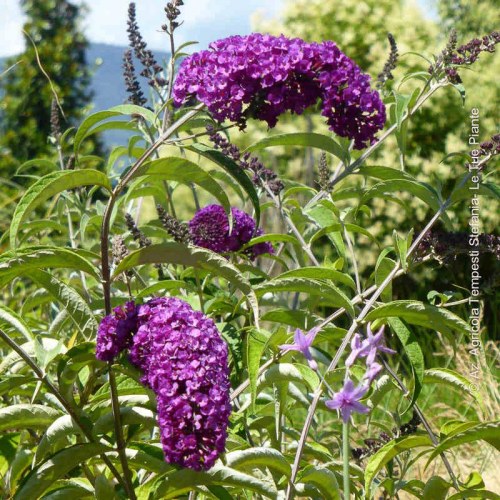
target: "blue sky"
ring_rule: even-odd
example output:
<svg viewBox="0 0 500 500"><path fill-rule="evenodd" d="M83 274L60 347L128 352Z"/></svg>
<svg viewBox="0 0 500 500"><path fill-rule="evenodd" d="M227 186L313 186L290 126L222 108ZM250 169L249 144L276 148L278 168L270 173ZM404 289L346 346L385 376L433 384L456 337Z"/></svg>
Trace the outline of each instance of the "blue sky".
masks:
<svg viewBox="0 0 500 500"><path fill-rule="evenodd" d="M181 18L187 20L178 32L177 39L179 43L190 40L199 41L201 49L206 46L210 41L233 34L245 34L251 31L251 16L258 10L265 16L276 16L286 0L184 0ZM90 41L124 46L128 43L126 32L127 11L129 0L84 0L89 11L85 18L84 24L86 33ZM1 36L0 57L17 54L23 50L23 41L21 30L24 19L19 4L19 0L0 0L0 30ZM138 19L142 34L151 48L168 51L166 35L158 29L165 22L164 7L167 0L136 0ZM415 0L431 18L435 16L434 0ZM77 3L82 3L81 0L73 0Z"/></svg>
<svg viewBox="0 0 500 500"><path fill-rule="evenodd" d="M250 32L251 15L258 10L269 16L275 15L281 7L283 0L185 0L181 18L187 21L178 31L178 41L197 40L204 47L212 40L236 33L243 34ZM85 0L89 11L84 23L87 36L93 42L99 42L117 45L127 45L126 26L128 0ZM1 40L0 47L0 57L11 55L21 52L23 48L23 41L21 33L23 18L18 0L0 0L0 10L1 14L0 25ZM136 0L138 19L142 34L151 48L168 50L166 35L158 30L165 21L164 8L167 0Z"/></svg>

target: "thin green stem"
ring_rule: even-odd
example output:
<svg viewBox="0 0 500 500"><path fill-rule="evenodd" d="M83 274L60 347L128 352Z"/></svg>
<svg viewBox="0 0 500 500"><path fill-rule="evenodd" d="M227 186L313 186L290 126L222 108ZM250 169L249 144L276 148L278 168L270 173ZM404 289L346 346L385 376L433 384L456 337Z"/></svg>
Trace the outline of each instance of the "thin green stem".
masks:
<svg viewBox="0 0 500 500"><path fill-rule="evenodd" d="M126 444L124 439L122 426L121 422L121 418L116 381L114 372L112 368L112 362L108 362L109 383L111 395L112 410L113 414L115 433L117 449L125 482L125 489L129 498L132 500L136 500L136 497L133 485L131 472L128 466L128 462L126 454Z"/></svg>
<svg viewBox="0 0 500 500"><path fill-rule="evenodd" d="M350 500L350 483L349 460L350 456L349 433L349 421L343 423L343 436L342 440L343 450L342 456L343 460L343 474L344 496L344 500Z"/></svg>

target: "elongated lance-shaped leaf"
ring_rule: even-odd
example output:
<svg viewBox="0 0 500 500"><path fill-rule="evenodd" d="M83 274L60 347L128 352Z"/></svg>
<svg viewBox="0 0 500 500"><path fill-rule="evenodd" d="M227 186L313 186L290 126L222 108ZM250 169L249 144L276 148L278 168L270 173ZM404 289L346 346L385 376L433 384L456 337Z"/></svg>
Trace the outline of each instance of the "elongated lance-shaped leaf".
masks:
<svg viewBox="0 0 500 500"><path fill-rule="evenodd" d="M267 137L253 144L247 148L247 151L254 151L275 146L302 146L315 148L330 153L346 163L349 161L348 152L342 148L340 144L330 137L316 133L289 133L285 134L280 134Z"/></svg>
<svg viewBox="0 0 500 500"><path fill-rule="evenodd" d="M382 318L397 317L403 319L409 323L421 326L447 334L451 334L454 330L467 335L470 331L470 327L465 321L445 308L439 308L419 301L405 300L398 300L380 306L371 311L365 318L367 321L371 321Z"/></svg>
<svg viewBox="0 0 500 500"><path fill-rule="evenodd" d="M393 317L388 320L391 330L393 330L398 337L410 362L414 378L414 382L411 400L404 413L413 406L417 399L423 386L425 365L424 364L424 357L417 338L406 326L399 318Z"/></svg>
<svg viewBox="0 0 500 500"><path fill-rule="evenodd" d="M492 422L482 422L473 427L471 427L448 438L443 440L432 452L426 465L426 469L434 458L439 454L451 448L464 444L482 440L486 441L496 449L500 451L500 421L496 421Z"/></svg>
<svg viewBox="0 0 500 500"><path fill-rule="evenodd" d="M411 435L392 440L386 444L368 459L365 470L365 486L366 498L371 498L370 493L370 488L373 480L380 471L389 461L402 452L415 448L424 446L431 447L432 445L432 441L428 435Z"/></svg>
<svg viewBox="0 0 500 500"><path fill-rule="evenodd" d="M253 467L267 467L288 477L290 476L291 470L290 465L281 452L272 448L257 447L243 450L234 451L226 454L226 465L235 469L244 471L248 468L250 473Z"/></svg>
<svg viewBox="0 0 500 500"><path fill-rule="evenodd" d="M160 499L165 500L179 498L179 496L201 486L221 485L227 488L231 487L247 489L263 496L266 498L277 499L278 493L274 485L270 482L244 473L232 468L218 465L206 472L198 472L186 469L169 472L156 478L149 482L142 485L138 492L138 500L155 499Z"/></svg>
<svg viewBox="0 0 500 500"><path fill-rule="evenodd" d="M44 428L48 426L62 414L60 412L48 406L37 404L19 404L0 408L0 431L4 431L10 429L19 429Z"/></svg>
<svg viewBox="0 0 500 500"><path fill-rule="evenodd" d="M67 248L51 247L30 247L18 250L15 254L11 253L5 254L0 257L0 286L3 286L16 277L28 274L34 269L51 268L65 268L82 271L98 279L99 279L99 271L92 263L75 250Z"/></svg>
<svg viewBox="0 0 500 500"><path fill-rule="evenodd" d="M83 170L74 170L53 172L45 176L40 179L28 189L19 202L14 212L10 229L10 241L12 249L16 248L17 235L22 223L34 209L47 200L64 191L82 186L95 185L101 186L111 192L111 187L110 182L106 175L96 170L85 169Z"/></svg>
<svg viewBox="0 0 500 500"><path fill-rule="evenodd" d="M107 451L111 451L111 448L95 443L88 443L84 444L79 444L63 449L31 471L26 478L23 484L19 487L14 496L14 500L33 499L40 498L43 494L54 482L63 477L73 469L89 459Z"/></svg>
<svg viewBox="0 0 500 500"><path fill-rule="evenodd" d="M85 301L76 290L66 284L48 273L40 270L30 270L30 278L48 291L67 311L84 337L88 339L97 332L98 324L96 319L92 311Z"/></svg>
<svg viewBox="0 0 500 500"><path fill-rule="evenodd" d="M143 264L164 263L176 264L188 266L209 271L216 276L222 277L242 291L253 310L256 325L258 325L259 319L259 312L257 298L248 280L241 274L239 270L223 257L209 250L203 248L192 246L188 246L175 242L169 242L161 244L148 246L131 253L122 260L113 273L113 281L124 271Z"/></svg>
<svg viewBox="0 0 500 500"><path fill-rule="evenodd" d="M9 308L5 306L0 303L0 325L7 330L13 329L25 337L28 341L33 340L34 336L31 330L22 317L15 312Z"/></svg>
<svg viewBox="0 0 500 500"><path fill-rule="evenodd" d="M145 164L134 174L133 178L144 176L147 178L168 180L186 184L196 184L209 193L223 206L227 214L230 215L230 203L225 191L214 179L211 175L196 164L184 158L176 157L167 157L154 160Z"/></svg>
<svg viewBox="0 0 500 500"><path fill-rule="evenodd" d="M277 278L270 281L254 286L255 292L259 297L267 293L292 292L300 292L320 297L325 300L329 301L334 305L344 307L349 314L354 316L354 308L346 294L337 287L331 283L318 280L303 278Z"/></svg>

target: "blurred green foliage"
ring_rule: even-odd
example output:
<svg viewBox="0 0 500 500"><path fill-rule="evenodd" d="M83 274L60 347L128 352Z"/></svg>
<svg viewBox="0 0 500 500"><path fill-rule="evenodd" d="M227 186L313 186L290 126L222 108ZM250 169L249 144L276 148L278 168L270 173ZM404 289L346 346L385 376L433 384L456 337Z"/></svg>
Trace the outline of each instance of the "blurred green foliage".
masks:
<svg viewBox="0 0 500 500"><path fill-rule="evenodd" d="M51 103L56 94L64 113L61 125L63 129L76 124L86 112L86 107L90 102L93 94L89 91L90 73L86 62L85 53L88 44L80 25L83 6L64 0L22 0L21 4L27 18L23 28L26 48L21 55L10 58L5 64L5 68L13 67L0 78L0 162L3 176L9 178L22 163L30 159L54 155L55 149L50 143L49 137L51 132L50 118L51 112Z"/></svg>

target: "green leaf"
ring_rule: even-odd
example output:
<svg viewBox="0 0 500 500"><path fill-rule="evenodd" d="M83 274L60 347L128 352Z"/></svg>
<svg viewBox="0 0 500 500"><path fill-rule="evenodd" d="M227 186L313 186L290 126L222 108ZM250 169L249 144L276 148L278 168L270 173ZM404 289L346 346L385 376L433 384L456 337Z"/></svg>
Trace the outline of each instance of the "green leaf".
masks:
<svg viewBox="0 0 500 500"><path fill-rule="evenodd" d="M375 197L383 197L384 194L388 192L399 191L406 191L420 199L425 203L433 210L437 212L440 207L440 203L438 197L434 191L425 184L420 182L403 179L397 179L395 180L388 180L376 184L365 192L361 198L360 205L366 204L367 201Z"/></svg>
<svg viewBox="0 0 500 500"><path fill-rule="evenodd" d="M409 406L404 410L403 414L411 408L415 403L420 393L423 386L425 365L424 364L424 357L416 336L406 326L399 318L394 317L387 319L390 327L398 337L410 362L414 378L413 392Z"/></svg>
<svg viewBox="0 0 500 500"><path fill-rule="evenodd" d="M475 384L460 374L450 369L442 368L433 368L425 371L424 378L424 384L435 383L445 384L455 388L461 393L465 392L477 400L481 407L483 407L483 401L480 392L474 389Z"/></svg>
<svg viewBox="0 0 500 500"><path fill-rule="evenodd" d="M204 170L195 163L183 158L177 157L170 157L166 158L161 158L147 163L135 174L133 178L144 176L173 181L186 184L196 184L214 196L225 209L228 214L230 213L230 203L226 193L222 187Z"/></svg>
<svg viewBox="0 0 500 500"><path fill-rule="evenodd" d="M310 484L314 486L320 493L324 499L335 500L340 500L342 497L336 477L334 473L325 467L323 467L308 465L302 471L297 480L299 483Z"/></svg>
<svg viewBox="0 0 500 500"><path fill-rule="evenodd" d="M385 251L382 252L377 261L375 268L375 283L378 287L384 282L387 277L394 269L396 265L395 261L385 256L389 253ZM392 282L390 282L384 289L381 295L382 300L386 302L390 302L393 298L392 289Z"/></svg>
<svg viewBox="0 0 500 500"><path fill-rule="evenodd" d="M12 351L3 358L0 364L0 374L4 373L18 363L25 363L16 351ZM56 348L60 345L60 342L57 340L48 336L39 336L39 340L42 344L42 348L48 352L49 352ZM36 357L35 340L24 343L21 345L22 349L31 357ZM64 352L65 347L62 345L62 349Z"/></svg>
<svg viewBox="0 0 500 500"><path fill-rule="evenodd" d="M323 228L314 234L311 238L309 242L310 245L319 238L332 232L342 232L344 228L349 232L362 234L378 245L376 238L367 230L357 225L348 223L344 224L333 224L329 226Z"/></svg>
<svg viewBox="0 0 500 500"><path fill-rule="evenodd" d="M193 151L210 160L223 168L238 182L247 194L254 207L256 224L258 227L260 223L260 204L258 195L251 180L242 168L220 151L210 148L202 144L198 143L185 148L192 151Z"/></svg>
<svg viewBox="0 0 500 500"><path fill-rule="evenodd" d="M432 452L425 467L427 468L434 458L441 453L447 450L460 445L473 442L480 440L484 440L498 450L500 450L500 421L495 421L493 422L482 422L461 432L443 440Z"/></svg>
<svg viewBox="0 0 500 500"><path fill-rule="evenodd" d="M179 264L209 271L216 276L223 277L242 291L253 310L257 323L259 315L257 299L248 280L239 272L237 268L230 263L223 257L211 251L198 247L188 246L175 242L169 242L167 243L148 246L131 253L123 259L117 267L113 275L113 279L116 279L122 272L142 264L162 263Z"/></svg>
<svg viewBox="0 0 500 500"><path fill-rule="evenodd" d="M226 465L237 470L246 471L251 472L251 469L255 467L267 467L270 469L289 477L291 473L291 469L290 465L283 455L279 451L272 448L258 447L234 451L226 454Z"/></svg>
<svg viewBox="0 0 500 500"><path fill-rule="evenodd" d="M304 384L313 391L319 386L319 379L316 373L309 367L301 364L282 363L278 363L273 365L264 372L258 380L258 391L263 387L280 382L296 382Z"/></svg>
<svg viewBox="0 0 500 500"><path fill-rule="evenodd" d="M464 490L460 492L453 495L449 496L447 500L462 500L465 498L470 498L474 500L482 499L491 500L500 500L500 495L494 492L487 490L470 489L468 490Z"/></svg>
<svg viewBox="0 0 500 500"><path fill-rule="evenodd" d="M49 453L53 452L54 448L60 441L69 436L78 434L82 434L80 427L76 424L70 415L63 415L52 422L47 429L41 439L37 447L35 457L35 463L39 462L46 457Z"/></svg>
<svg viewBox="0 0 500 500"><path fill-rule="evenodd" d="M268 336L258 330L253 329L249 332L246 343L246 363L250 385L251 403L252 411L255 411L255 402L257 391L257 378L261 360L268 340Z"/></svg>
<svg viewBox="0 0 500 500"><path fill-rule="evenodd" d="M398 253L399 259L403 270L406 272L408 267L407 260L408 243L407 239L400 236L396 230L393 231L393 236L395 247Z"/></svg>
<svg viewBox="0 0 500 500"><path fill-rule="evenodd" d="M354 281L350 276L346 274L328 267L303 267L285 272L274 279L292 278L290 277L304 278L319 279L336 281L348 286L355 291L356 289L356 285Z"/></svg>
<svg viewBox="0 0 500 500"><path fill-rule="evenodd" d="M354 309L348 297L341 290L331 283L311 279L301 278L281 278L279 277L264 283L254 286L255 294L260 297L267 293L292 292L298 292L305 293L309 295L320 296L322 299L330 301L333 305L344 307L348 313L354 316Z"/></svg>
<svg viewBox="0 0 500 500"><path fill-rule="evenodd" d="M145 427L153 428L156 424L156 420L152 411L146 408L138 407L120 407L121 423L122 426L126 425L139 424ZM98 418L93 427L93 433L96 437L100 434L105 434L110 431L114 432L114 416L113 412L109 412Z"/></svg>
<svg viewBox="0 0 500 500"><path fill-rule="evenodd" d="M189 492L198 487L203 486L221 485L227 488L232 487L253 491L267 498L277 499L278 495L274 485L267 481L260 479L225 466L216 465L207 472L198 472L186 469L176 471L172 471L160 476L152 481L144 484L140 489L138 493L138 500L157 499L167 500L177 498L182 495Z"/></svg>
<svg viewBox="0 0 500 500"><path fill-rule="evenodd" d="M41 498L42 495L55 481L64 476L73 469L89 459L111 449L98 443L87 443L85 444L76 444L57 453L48 460L32 470L14 496L14 500L30 499Z"/></svg>
<svg viewBox="0 0 500 500"><path fill-rule="evenodd" d="M88 339L96 334L98 326L97 321L92 311L83 298L72 288L45 271L37 270L30 270L30 278L48 291L57 301L61 303L73 320L83 336Z"/></svg>
<svg viewBox="0 0 500 500"><path fill-rule="evenodd" d="M104 110L92 114L85 119L80 126L77 131L74 138L74 152L77 156L82 142L85 138L93 133L92 129L93 129L96 124L104 120L114 117L122 115L122 113L114 111Z"/></svg>
<svg viewBox="0 0 500 500"><path fill-rule="evenodd" d="M25 337L28 341L33 340L34 337L32 332L29 327L25 322L23 318L15 312L9 308L0 303L0 326L8 332L12 329L16 331Z"/></svg>
<svg viewBox="0 0 500 500"><path fill-rule="evenodd" d="M30 273L33 269L48 268L66 268L85 272L99 279L99 271L92 263L75 251L69 248L47 247L28 247L17 251L15 257L11 252L0 257L0 286L4 286L18 276Z"/></svg>
<svg viewBox="0 0 500 500"><path fill-rule="evenodd" d="M342 148L340 144L330 137L316 133L289 133L287 134L281 134L267 137L253 144L247 148L247 151L254 151L275 146L300 146L316 148L334 155L345 163L348 163L349 158L346 151Z"/></svg>
<svg viewBox="0 0 500 500"><path fill-rule="evenodd" d="M17 205L12 218L12 222L10 228L10 237L11 247L15 249L17 235L22 223L35 208L47 200L52 198L62 192L77 187L91 185L101 186L111 192L111 186L109 180L105 174L96 170L86 169L82 170L58 171L49 174L41 178L27 190Z"/></svg>
<svg viewBox="0 0 500 500"><path fill-rule="evenodd" d="M389 461L402 452L418 447L427 446L432 446L432 442L428 435L411 435L392 440L385 445L368 459L365 469L365 492L369 492L373 480L380 471Z"/></svg>
<svg viewBox="0 0 500 500"><path fill-rule="evenodd" d="M96 478L94 486L95 490L95 500L114 500L120 498L116 495L113 483L103 474L99 474Z"/></svg>
<svg viewBox="0 0 500 500"><path fill-rule="evenodd" d="M149 109L137 105L131 104L123 104L112 107L108 110L111 112L115 112L124 115L139 115L147 121L152 125L156 126L160 124L159 120L155 113Z"/></svg>
<svg viewBox="0 0 500 500"><path fill-rule="evenodd" d="M418 301L404 300L400 300L384 304L371 311L366 317L366 321L370 322L376 319L394 317L398 317L405 320L409 323L421 326L447 334L452 334L454 330L468 335L470 329L469 325L462 319L445 308L440 308Z"/></svg>
<svg viewBox="0 0 500 500"><path fill-rule="evenodd" d="M423 493L422 500L446 500L448 491L452 485L452 484L446 481L442 478L438 476L434 476L429 479L424 488Z"/></svg>
<svg viewBox="0 0 500 500"><path fill-rule="evenodd" d="M37 404L19 404L0 408L0 431L11 429L45 428L61 415L60 412L50 407Z"/></svg>
<svg viewBox="0 0 500 500"><path fill-rule="evenodd" d="M92 342L83 342L68 350L61 358L58 364L57 371L60 392L63 394L68 401L74 404L74 394L73 387L80 371L84 368L89 367L93 364L99 366L103 366L103 362L99 361L95 356L95 344Z"/></svg>

